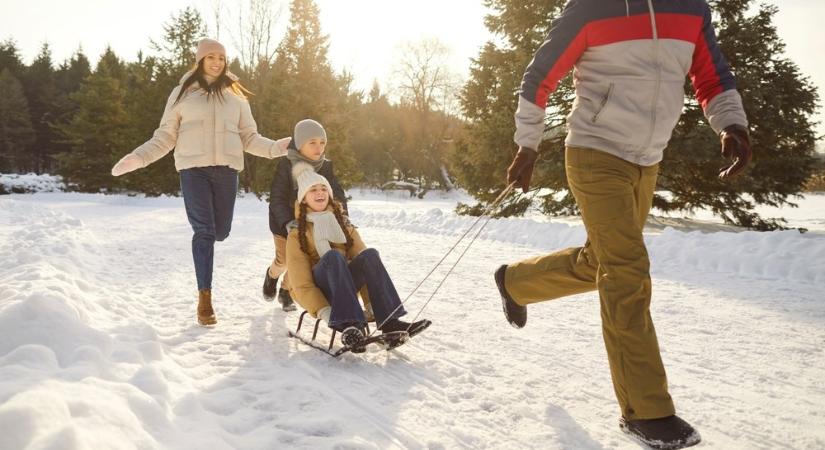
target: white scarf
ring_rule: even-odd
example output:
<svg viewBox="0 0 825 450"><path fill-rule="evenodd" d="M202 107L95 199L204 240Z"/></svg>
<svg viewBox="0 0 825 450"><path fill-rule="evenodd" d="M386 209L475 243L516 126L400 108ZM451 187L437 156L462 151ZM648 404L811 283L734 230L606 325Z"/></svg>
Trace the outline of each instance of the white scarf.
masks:
<svg viewBox="0 0 825 450"><path fill-rule="evenodd" d="M314 224L313 231L313 238L319 257L321 257L331 249L330 243L335 243L342 244L346 243L346 236L332 211L328 210L320 212L309 212L307 215L307 221Z"/></svg>

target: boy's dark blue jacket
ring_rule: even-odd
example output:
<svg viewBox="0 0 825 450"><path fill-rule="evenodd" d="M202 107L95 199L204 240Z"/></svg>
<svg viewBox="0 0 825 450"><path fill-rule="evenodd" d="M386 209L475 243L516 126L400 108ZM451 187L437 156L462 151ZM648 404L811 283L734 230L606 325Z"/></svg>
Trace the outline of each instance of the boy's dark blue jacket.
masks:
<svg viewBox="0 0 825 450"><path fill-rule="evenodd" d="M281 157L271 185L269 209L269 224L271 233L286 237L287 233L286 225L295 219L295 202L297 198L297 188L294 187L292 179L292 162L286 157ZM345 214L347 211L346 194L334 174L332 161L326 160L318 172L328 180L333 190L332 194L334 199L342 203Z"/></svg>

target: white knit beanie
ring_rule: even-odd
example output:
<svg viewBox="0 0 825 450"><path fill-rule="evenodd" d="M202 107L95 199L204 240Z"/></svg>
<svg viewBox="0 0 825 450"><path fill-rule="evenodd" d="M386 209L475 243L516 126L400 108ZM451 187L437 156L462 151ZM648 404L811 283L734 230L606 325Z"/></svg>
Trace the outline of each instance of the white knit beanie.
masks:
<svg viewBox="0 0 825 450"><path fill-rule="evenodd" d="M315 185L322 184L326 187L331 199L333 194L331 186L327 179L323 176L315 172L312 166L304 162L297 162L293 164L292 170L292 174L298 186L298 190L297 199L299 202L303 200L307 192Z"/></svg>

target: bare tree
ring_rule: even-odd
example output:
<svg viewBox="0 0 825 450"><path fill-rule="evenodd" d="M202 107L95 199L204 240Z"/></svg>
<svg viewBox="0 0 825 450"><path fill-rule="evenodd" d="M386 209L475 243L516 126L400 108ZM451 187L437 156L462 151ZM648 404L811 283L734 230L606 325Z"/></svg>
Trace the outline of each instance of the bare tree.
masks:
<svg viewBox="0 0 825 450"><path fill-rule="evenodd" d="M282 15L284 9L282 0L248 0L243 7L239 8L235 22L237 26L230 31L234 46L238 49L241 66L245 72L251 73L262 64L269 66L274 61L278 42L274 33L276 27Z"/></svg>
<svg viewBox="0 0 825 450"><path fill-rule="evenodd" d="M413 43L406 43L399 47L400 54L393 75L402 108L409 108L412 112L405 125L409 133L407 143L398 151L403 152L397 157L404 159L413 156L415 170L419 176L432 180L438 180L442 186L448 190L453 188L445 163L445 154L453 142L452 136L455 131L459 108L456 100L461 84L459 77L450 68L451 50L438 39L429 38Z"/></svg>
<svg viewBox="0 0 825 450"><path fill-rule="evenodd" d="M221 29L222 21L222 17L224 13L225 9L222 0L210 0L210 8L214 19L215 33L215 39L220 40Z"/></svg>
<svg viewBox="0 0 825 450"><path fill-rule="evenodd" d="M439 111L450 113L458 109L454 100L461 84L458 76L450 70L449 59L451 55L451 50L439 40L434 38L428 38L417 42L408 42L399 47L400 57L396 65L393 76L398 86L402 102L412 106L416 110L422 112Z"/></svg>

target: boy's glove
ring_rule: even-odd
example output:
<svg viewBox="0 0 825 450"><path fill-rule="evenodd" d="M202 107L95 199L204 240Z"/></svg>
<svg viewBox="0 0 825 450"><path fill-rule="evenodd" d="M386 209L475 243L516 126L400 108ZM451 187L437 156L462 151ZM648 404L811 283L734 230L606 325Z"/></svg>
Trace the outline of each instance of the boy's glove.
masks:
<svg viewBox="0 0 825 450"><path fill-rule="evenodd" d="M733 159L732 163L720 169L719 174L719 178L723 180L728 180L742 173L752 158L752 151L750 143L748 131L744 126L738 125L730 125L723 130L720 134L721 144L721 153L724 158Z"/></svg>
<svg viewBox="0 0 825 450"><path fill-rule="evenodd" d="M538 154L535 150L525 147L520 147L507 171L507 181L508 185L516 181L516 187L521 187L524 193L528 192L534 166Z"/></svg>

